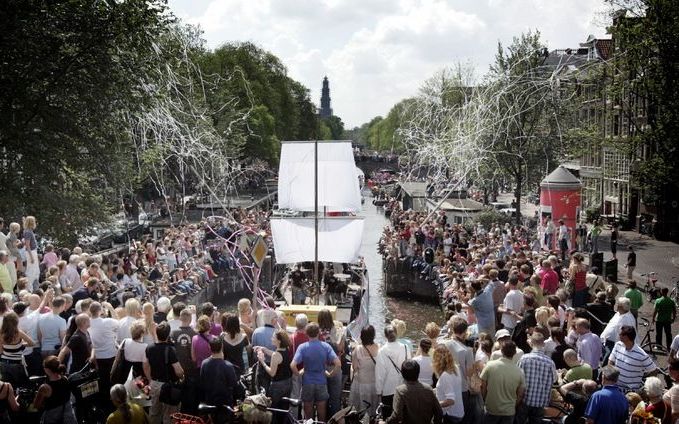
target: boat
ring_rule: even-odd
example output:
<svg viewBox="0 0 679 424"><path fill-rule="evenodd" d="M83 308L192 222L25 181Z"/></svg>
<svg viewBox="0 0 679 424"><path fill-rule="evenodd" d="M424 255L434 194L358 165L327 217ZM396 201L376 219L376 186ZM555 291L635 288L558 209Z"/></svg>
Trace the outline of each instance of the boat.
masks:
<svg viewBox="0 0 679 424"><path fill-rule="evenodd" d="M339 140L335 141L282 141L278 180L278 209L287 211L283 213L274 212L271 218L271 227L276 263L291 266L311 261L314 265L312 275L317 293L321 291L318 277L318 263L323 262L346 264L361 264L359 254L361 245L364 222L360 214L362 206L359 182L360 175L355 164L351 141ZM357 315L356 320L361 321L353 327L360 329L367 321L367 305L368 285L365 281L364 265L355 275L361 275L360 284L349 288L354 290L346 297L350 301L336 305L335 318L347 324ZM314 307L322 304L322 300L317 294L313 299ZM307 305L296 305L300 311L309 309ZM354 300L358 298L361 305L357 308Z"/></svg>

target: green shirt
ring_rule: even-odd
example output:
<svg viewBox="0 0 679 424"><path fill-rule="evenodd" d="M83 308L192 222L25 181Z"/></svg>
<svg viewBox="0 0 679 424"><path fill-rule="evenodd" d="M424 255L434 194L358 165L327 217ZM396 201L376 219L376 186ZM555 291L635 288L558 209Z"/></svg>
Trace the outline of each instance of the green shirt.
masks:
<svg viewBox="0 0 679 424"><path fill-rule="evenodd" d="M514 416L516 411L517 391L520 387L525 387L525 380L523 372L512 360L504 358L489 361L483 369L480 375L481 379L486 382L487 392L485 400L486 409L489 414L500 416Z"/></svg>
<svg viewBox="0 0 679 424"><path fill-rule="evenodd" d="M633 310L638 310L643 304L643 298L642 294L639 290L635 288L636 289L629 289L625 291L624 296L630 300L630 308Z"/></svg>
<svg viewBox="0 0 679 424"><path fill-rule="evenodd" d="M571 368L567 372L564 378L565 382L571 382L575 381L579 379L585 379L592 380L592 369L590 365L586 363Z"/></svg>
<svg viewBox="0 0 679 424"><path fill-rule="evenodd" d="M656 322L672 322L673 316L673 312L676 307L675 303L670 297L664 296L655 300Z"/></svg>

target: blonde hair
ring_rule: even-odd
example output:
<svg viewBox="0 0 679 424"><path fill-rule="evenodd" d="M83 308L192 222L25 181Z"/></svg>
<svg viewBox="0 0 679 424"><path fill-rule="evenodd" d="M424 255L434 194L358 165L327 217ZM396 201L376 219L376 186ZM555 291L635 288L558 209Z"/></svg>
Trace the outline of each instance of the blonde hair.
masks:
<svg viewBox="0 0 679 424"><path fill-rule="evenodd" d="M545 327L549 327L548 322L550 317L554 316L555 312L553 308L545 306L540 306L535 311L535 317L537 324Z"/></svg>
<svg viewBox="0 0 679 424"><path fill-rule="evenodd" d="M27 216L24 218L23 225L24 223L24 228L28 229L33 230L35 229L37 225L36 218L33 216Z"/></svg>
<svg viewBox="0 0 679 424"><path fill-rule="evenodd" d="M15 222L11 222L13 223L10 223L9 228L10 232L14 233L18 233L20 230L20 224Z"/></svg>
<svg viewBox="0 0 679 424"><path fill-rule="evenodd" d="M238 305L237 307L239 314L242 314L246 312L250 309L252 308L250 300L246 298L242 298L238 301Z"/></svg>
<svg viewBox="0 0 679 424"><path fill-rule="evenodd" d="M402 338L405 334L407 329L406 324L405 322L399 319L395 319L391 321L391 325L393 326L396 331L396 334L398 338Z"/></svg>
<svg viewBox="0 0 679 424"><path fill-rule="evenodd" d="M436 340L439 337L440 333L440 327L434 322L430 322L426 324L425 329L424 331L427 337L432 340Z"/></svg>
<svg viewBox="0 0 679 424"><path fill-rule="evenodd" d="M449 372L449 373L457 375L457 365L455 359L451 350L444 345L440 344L435 347L432 357L432 366L433 370L438 377L444 372Z"/></svg>
<svg viewBox="0 0 679 424"><path fill-rule="evenodd" d="M138 300L133 298L129 298L125 303L125 307L126 314L127 316L137 318L139 315L141 311L141 306Z"/></svg>

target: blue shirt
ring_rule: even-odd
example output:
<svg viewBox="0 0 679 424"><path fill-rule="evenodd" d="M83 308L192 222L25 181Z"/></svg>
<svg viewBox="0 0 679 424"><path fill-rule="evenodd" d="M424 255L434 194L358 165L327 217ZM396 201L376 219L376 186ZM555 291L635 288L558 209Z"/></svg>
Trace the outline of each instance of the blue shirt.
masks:
<svg viewBox="0 0 679 424"><path fill-rule="evenodd" d="M260 327L254 330L252 337L252 346L262 346L274 352L276 349L272 342L272 337L275 332L275 328L270 325L265 325L264 327Z"/></svg>
<svg viewBox="0 0 679 424"><path fill-rule="evenodd" d="M489 329L493 329L495 325L495 313L492 295L493 288L492 284L488 284L481 293L477 293L475 297L470 301L470 305L473 309L476 316L479 329L480 332Z"/></svg>
<svg viewBox="0 0 679 424"><path fill-rule="evenodd" d="M234 389L237 388L237 381L235 371L233 365L229 362L223 359L214 358L210 357L203 362L200 369L200 386L203 392L203 400L208 404L218 406L229 405L234 406Z"/></svg>
<svg viewBox="0 0 679 424"><path fill-rule="evenodd" d="M584 416L593 420L595 424L618 424L626 422L629 410L628 401L620 389L616 386L612 386L608 385L593 394L589 400Z"/></svg>
<svg viewBox="0 0 679 424"><path fill-rule="evenodd" d="M326 364L333 362L337 357L332 348L328 343L317 340L311 340L300 345L295 354L294 359L295 364L304 364L304 372L302 376L302 384L317 384L315 385L327 384L327 380L325 374L326 368Z"/></svg>

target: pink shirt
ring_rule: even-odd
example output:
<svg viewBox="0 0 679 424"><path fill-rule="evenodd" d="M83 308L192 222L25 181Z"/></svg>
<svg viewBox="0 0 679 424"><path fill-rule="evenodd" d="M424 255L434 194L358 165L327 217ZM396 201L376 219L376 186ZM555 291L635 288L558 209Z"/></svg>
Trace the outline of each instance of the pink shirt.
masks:
<svg viewBox="0 0 679 424"><path fill-rule="evenodd" d="M46 252L48 253L44 253L42 263L46 264L48 268L52 266L55 266L58 261L58 257L57 257L56 253L52 252Z"/></svg>

